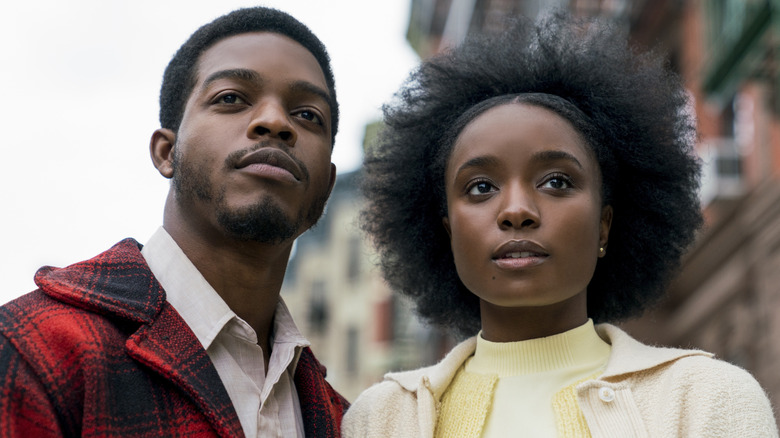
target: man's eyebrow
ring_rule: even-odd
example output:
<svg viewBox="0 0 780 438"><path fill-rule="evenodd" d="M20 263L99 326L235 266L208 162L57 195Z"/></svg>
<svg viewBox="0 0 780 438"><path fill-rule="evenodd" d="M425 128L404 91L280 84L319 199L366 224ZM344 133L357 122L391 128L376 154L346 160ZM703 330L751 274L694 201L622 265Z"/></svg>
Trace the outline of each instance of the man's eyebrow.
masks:
<svg viewBox="0 0 780 438"><path fill-rule="evenodd" d="M531 158L535 161L542 162L546 162L562 160L568 161L576 165L578 168L583 169L583 167L579 160L573 155L565 151L559 150L546 150L537 153Z"/></svg>
<svg viewBox="0 0 780 438"><path fill-rule="evenodd" d="M294 92L300 92L314 95L321 98L330 106L331 98L329 93L325 90L318 86L307 81L296 81L290 84L290 89Z"/></svg>
<svg viewBox="0 0 780 438"><path fill-rule="evenodd" d="M250 82L262 83L263 79L257 72L249 69L229 69L225 70L221 70L213 73L205 79L201 87L204 89L214 82L221 79L235 79Z"/></svg>

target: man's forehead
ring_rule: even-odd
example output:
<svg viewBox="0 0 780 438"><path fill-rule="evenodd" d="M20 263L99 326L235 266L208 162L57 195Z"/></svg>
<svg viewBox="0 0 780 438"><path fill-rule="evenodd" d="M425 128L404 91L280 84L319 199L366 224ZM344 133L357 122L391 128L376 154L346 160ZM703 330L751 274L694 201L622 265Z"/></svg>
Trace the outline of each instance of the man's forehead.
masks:
<svg viewBox="0 0 780 438"><path fill-rule="evenodd" d="M206 80L210 74L220 70L233 69L248 69L253 71L288 75L288 80L295 81L304 80L328 90L328 87L323 70L313 53L301 44L288 36L272 32L248 32L227 37L220 40L204 51L199 58L197 63L198 83Z"/></svg>

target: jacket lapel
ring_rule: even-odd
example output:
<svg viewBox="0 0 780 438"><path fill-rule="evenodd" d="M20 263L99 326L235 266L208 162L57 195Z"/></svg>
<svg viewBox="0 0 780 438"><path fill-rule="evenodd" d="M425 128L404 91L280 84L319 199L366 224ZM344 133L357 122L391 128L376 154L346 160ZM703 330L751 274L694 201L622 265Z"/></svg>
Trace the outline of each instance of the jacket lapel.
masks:
<svg viewBox="0 0 780 438"><path fill-rule="evenodd" d="M219 435L227 437L236 437L243 436L243 431L232 403L217 372L205 351L193 333L183 320L169 304L165 303L160 313L151 325L143 326L127 340L126 347L129 355L172 382L185 392L202 411Z"/></svg>
<svg viewBox="0 0 780 438"><path fill-rule="evenodd" d="M306 347L302 351L294 376L294 381L300 404L306 437L340 437L341 418L350 404L325 381L326 372L324 367L317 361L310 349Z"/></svg>
<svg viewBox="0 0 780 438"><path fill-rule="evenodd" d="M92 259L63 268L44 267L36 273L36 282L46 294L65 302L113 318L138 323L140 328L127 339L125 346L128 355L161 375L179 387L202 411L215 430L223 437L243 437L243 431L232 403L217 372L203 347L181 317L166 300L164 291L150 270L140 251L140 246L134 239L125 239L108 250Z"/></svg>

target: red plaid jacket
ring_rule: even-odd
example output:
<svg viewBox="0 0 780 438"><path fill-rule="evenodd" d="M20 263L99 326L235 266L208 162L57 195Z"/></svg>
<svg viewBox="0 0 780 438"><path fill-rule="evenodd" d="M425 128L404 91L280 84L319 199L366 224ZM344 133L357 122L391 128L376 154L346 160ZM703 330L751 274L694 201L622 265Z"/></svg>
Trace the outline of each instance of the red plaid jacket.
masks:
<svg viewBox="0 0 780 438"><path fill-rule="evenodd" d="M192 331L165 299L165 293L150 271L134 240L127 238L96 258L61 269L46 267L38 271L35 280L39 289L0 307L0 437L86 436L91 437L198 437L205 436L239 437L244 435L238 418L216 370ZM301 355L294 379L300 402L307 437L338 437L343 413L349 405L325 380L325 371L307 347Z"/></svg>

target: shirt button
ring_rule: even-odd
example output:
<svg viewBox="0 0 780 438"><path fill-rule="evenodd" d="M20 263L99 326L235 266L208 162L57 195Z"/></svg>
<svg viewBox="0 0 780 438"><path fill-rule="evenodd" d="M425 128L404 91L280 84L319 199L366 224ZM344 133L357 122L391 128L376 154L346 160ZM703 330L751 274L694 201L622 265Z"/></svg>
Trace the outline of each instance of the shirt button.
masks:
<svg viewBox="0 0 780 438"><path fill-rule="evenodd" d="M615 398L615 393L613 389L608 387L601 387L598 392L599 398L603 401L608 403L613 401Z"/></svg>

